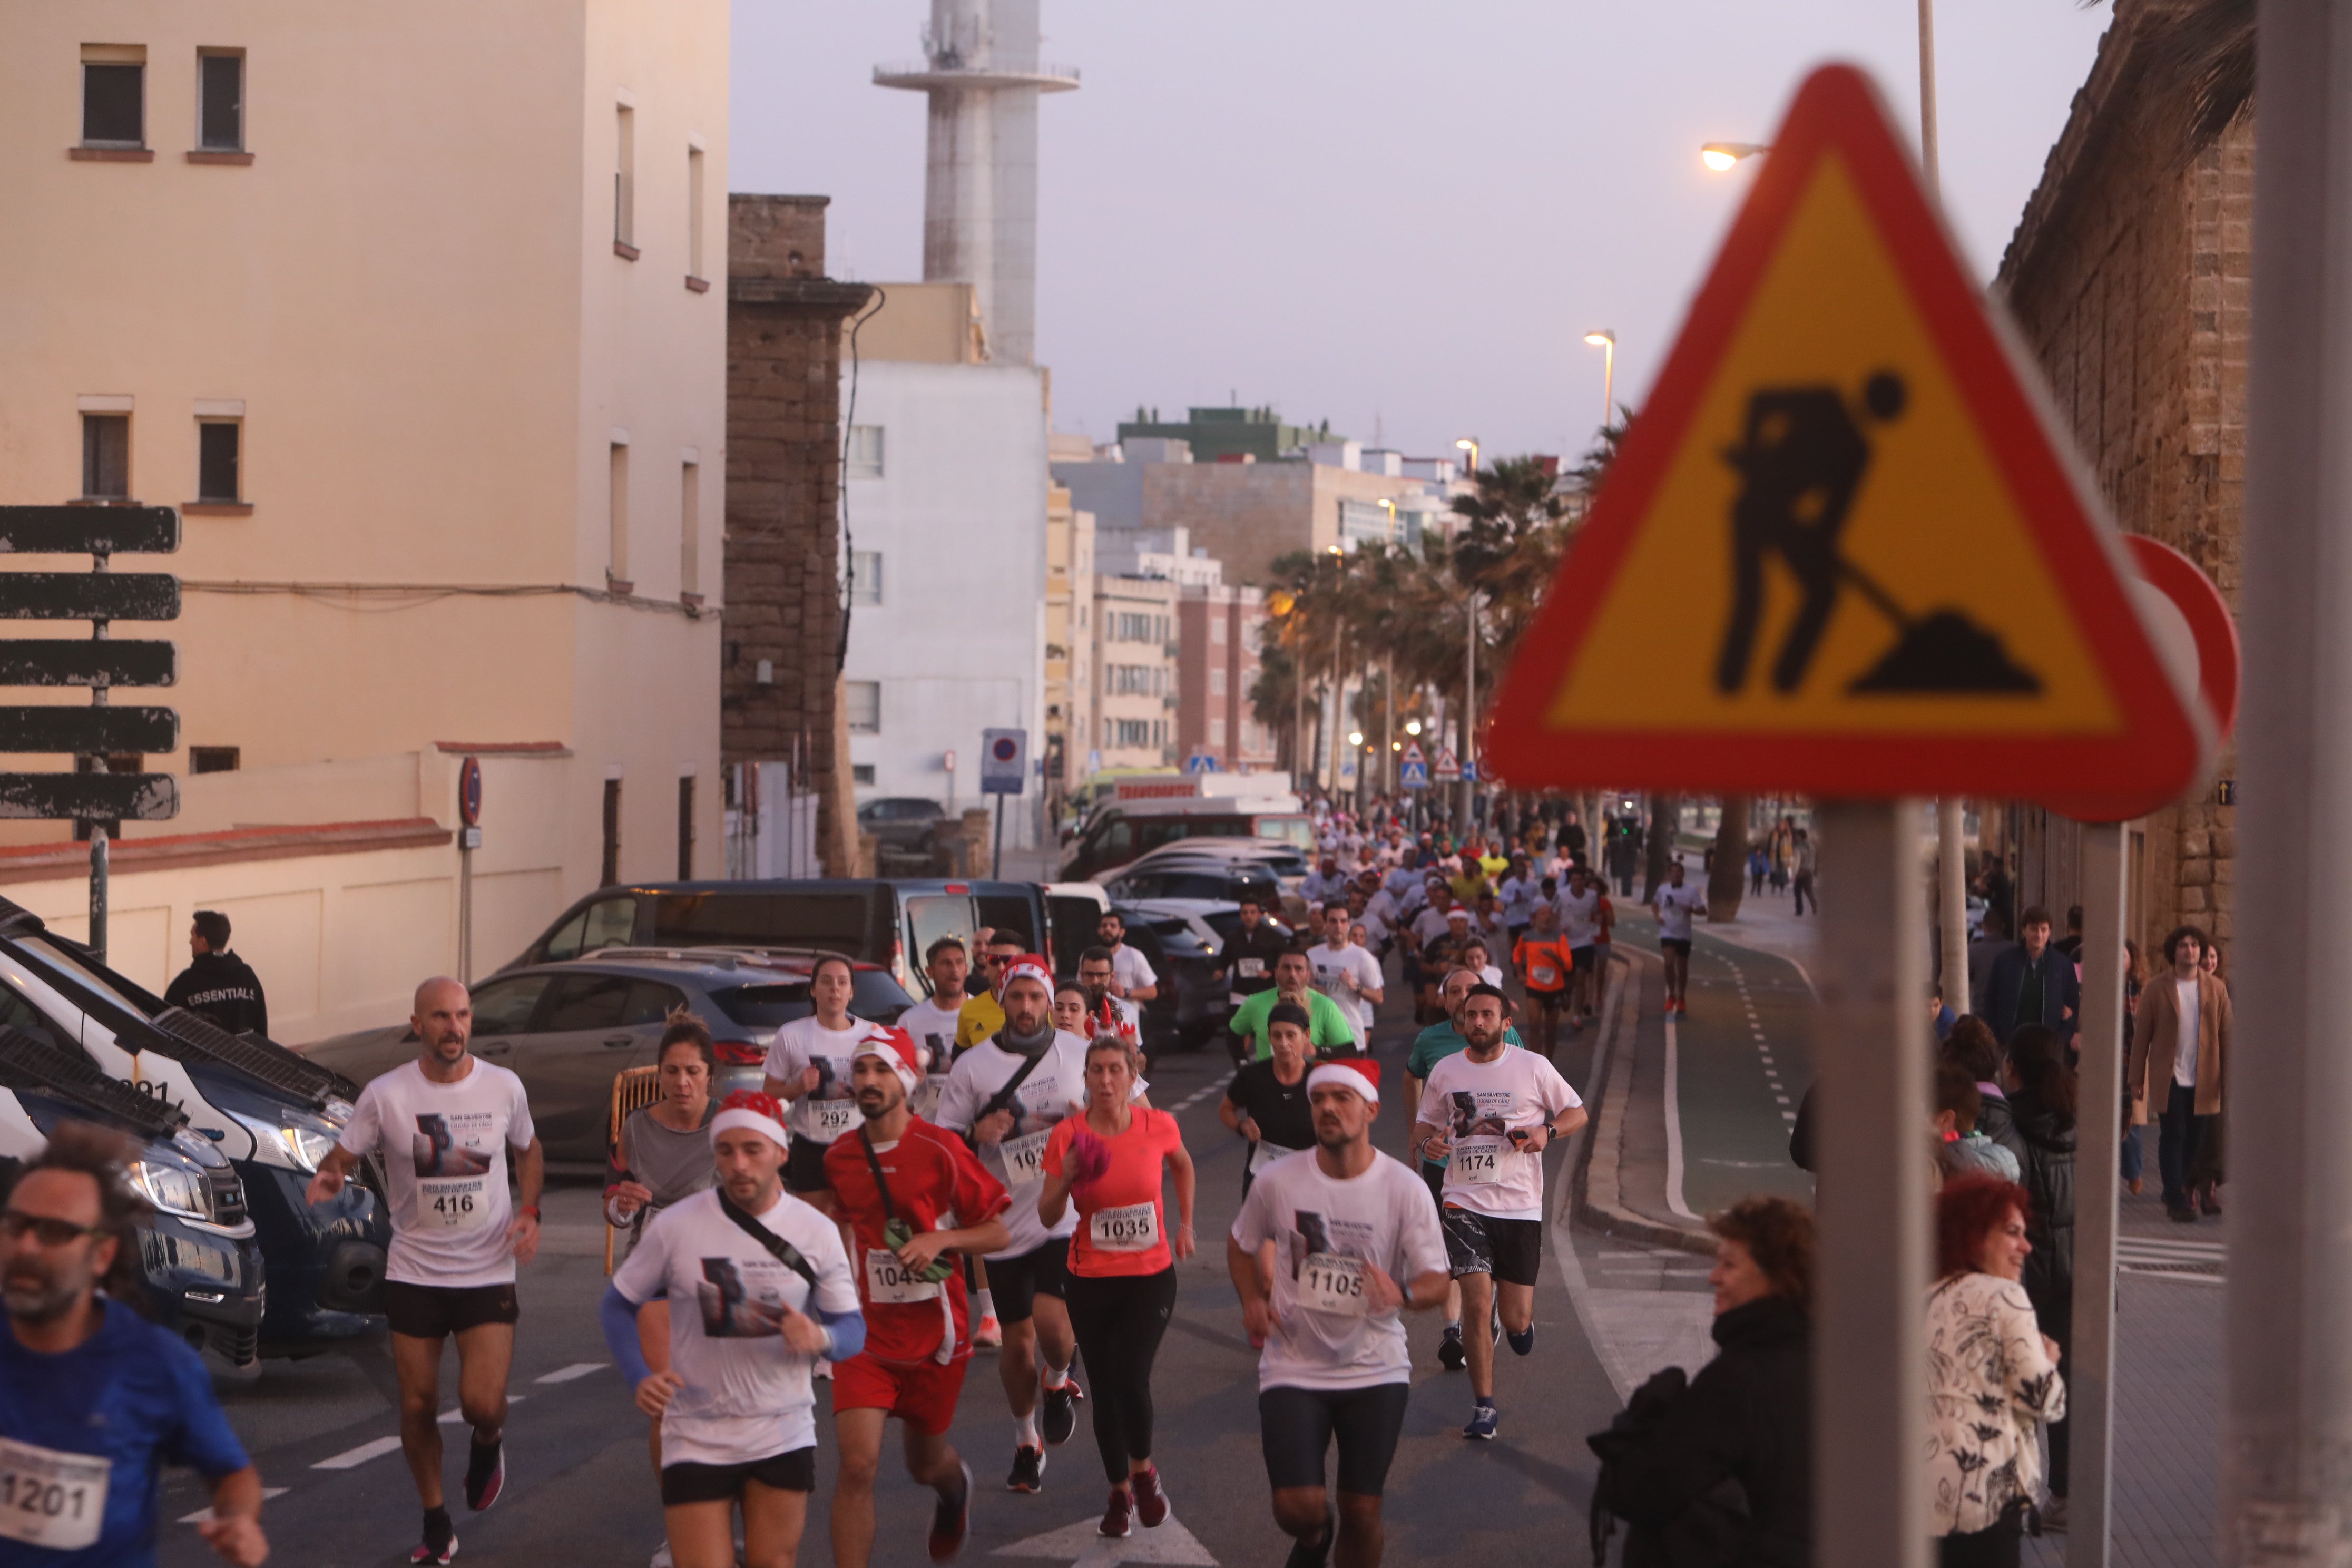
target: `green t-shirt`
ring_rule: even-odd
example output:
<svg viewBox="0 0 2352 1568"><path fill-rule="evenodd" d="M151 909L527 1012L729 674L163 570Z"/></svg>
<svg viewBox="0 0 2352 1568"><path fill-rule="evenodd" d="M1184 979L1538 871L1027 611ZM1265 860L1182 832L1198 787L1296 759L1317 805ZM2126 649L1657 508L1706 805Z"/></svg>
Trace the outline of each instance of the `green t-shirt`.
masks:
<svg viewBox="0 0 2352 1568"><path fill-rule="evenodd" d="M1309 1041L1318 1055L1352 1053L1355 1049L1355 1032L1347 1016L1328 996L1311 989L1306 995L1310 1018ZM1233 1033L1255 1039L1255 1059L1271 1059L1271 1047L1266 1021L1273 1007L1282 1000L1278 991L1270 989L1249 995L1233 1014L1229 1026Z"/></svg>
<svg viewBox="0 0 2352 1568"><path fill-rule="evenodd" d="M1414 1079L1424 1083L1436 1064L1442 1059L1466 1049L1466 1041L1449 1021L1425 1027L1416 1038L1408 1058L1407 1071ZM1514 1025L1507 1025L1505 1039L1509 1046L1525 1047ZM1421 1163L1425 1168L1442 1170L1447 1162L1432 1162L1423 1158Z"/></svg>

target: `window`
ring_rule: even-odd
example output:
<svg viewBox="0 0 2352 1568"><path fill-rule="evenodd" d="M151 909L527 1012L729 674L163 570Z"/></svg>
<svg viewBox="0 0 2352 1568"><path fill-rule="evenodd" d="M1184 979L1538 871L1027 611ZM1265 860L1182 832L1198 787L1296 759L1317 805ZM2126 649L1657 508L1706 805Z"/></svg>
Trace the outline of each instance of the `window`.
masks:
<svg viewBox="0 0 2352 1568"><path fill-rule="evenodd" d="M698 461L688 460L681 466L680 518L680 590L682 595L699 595L699 538L700 520Z"/></svg>
<svg viewBox="0 0 2352 1568"><path fill-rule="evenodd" d="M144 146L143 86L144 48L137 46L85 46L82 53L83 87L82 144L94 147L141 148Z"/></svg>
<svg viewBox="0 0 2352 1568"><path fill-rule="evenodd" d="M526 1032L538 1002L552 977L539 973L488 982L469 989L473 1011L472 1036L477 1038Z"/></svg>
<svg viewBox="0 0 2352 1568"><path fill-rule="evenodd" d="M1154 721L1146 719L1106 719L1107 743L1117 747L1142 747L1153 744Z"/></svg>
<svg viewBox="0 0 2352 1568"><path fill-rule="evenodd" d="M244 150L243 97L245 59L240 53L207 52L199 55L199 111L198 147L204 151L240 152Z"/></svg>
<svg viewBox="0 0 2352 1568"><path fill-rule="evenodd" d="M609 554L608 577L616 591L628 591L621 585L628 582L628 447L625 443L614 442L609 447L608 527L609 531Z"/></svg>
<svg viewBox="0 0 2352 1568"><path fill-rule="evenodd" d="M628 944L634 938L637 907L633 898L606 899L593 904L560 927L547 941L546 958L551 961L568 960L604 947Z"/></svg>
<svg viewBox="0 0 2352 1568"><path fill-rule="evenodd" d="M880 731L880 684L876 680L847 680L842 683L847 726L851 733L875 734Z"/></svg>
<svg viewBox="0 0 2352 1568"><path fill-rule="evenodd" d="M241 501L239 465L241 426L235 421L204 421L199 424L199 466L197 500L233 503Z"/></svg>
<svg viewBox="0 0 2352 1568"><path fill-rule="evenodd" d="M1208 722L1208 742L1213 747L1221 747L1224 745L1226 738L1226 721L1221 715L1210 719Z"/></svg>
<svg viewBox="0 0 2352 1568"><path fill-rule="evenodd" d="M853 784L871 786L876 783L876 769L874 764L854 764L852 766Z"/></svg>
<svg viewBox="0 0 2352 1568"><path fill-rule="evenodd" d="M877 426L853 426L849 432L845 474L848 479L879 479L884 474L884 429Z"/></svg>
<svg viewBox="0 0 2352 1568"><path fill-rule="evenodd" d="M851 551L850 601L853 606L877 606L883 604L883 577L882 556L879 551Z"/></svg>
<svg viewBox="0 0 2352 1568"><path fill-rule="evenodd" d="M238 771L240 763L240 748L234 746L190 746L189 751L190 772L194 774L201 774Z"/></svg>
<svg viewBox="0 0 2352 1568"><path fill-rule="evenodd" d="M602 810L602 826L603 839L600 885L613 885L618 882L621 828L622 779L609 778L604 782Z"/></svg>
<svg viewBox="0 0 2352 1568"><path fill-rule="evenodd" d="M1222 697L1227 695L1227 671L1223 666L1210 668L1208 685L1209 694L1213 697Z"/></svg>
<svg viewBox="0 0 2352 1568"><path fill-rule="evenodd" d="M688 153L688 275L690 279L700 279L705 276L703 257L705 154L702 149L690 147Z"/></svg>
<svg viewBox="0 0 2352 1568"><path fill-rule="evenodd" d="M692 879L694 872L695 816L696 780L693 775L679 778L677 787L677 878L682 880Z"/></svg>
<svg viewBox="0 0 2352 1568"><path fill-rule="evenodd" d="M1215 607L1212 606L1209 620L1209 641L1213 646L1223 646L1227 641L1227 622L1223 616L1216 613Z"/></svg>
<svg viewBox="0 0 2352 1568"><path fill-rule="evenodd" d="M615 253L634 261L639 254L634 243L634 108L625 105L616 108L617 142L614 224L614 242Z"/></svg>
<svg viewBox="0 0 2352 1568"><path fill-rule="evenodd" d="M121 414L84 414L82 417L83 443L82 496L87 499L128 499L131 494L129 470L129 415Z"/></svg>

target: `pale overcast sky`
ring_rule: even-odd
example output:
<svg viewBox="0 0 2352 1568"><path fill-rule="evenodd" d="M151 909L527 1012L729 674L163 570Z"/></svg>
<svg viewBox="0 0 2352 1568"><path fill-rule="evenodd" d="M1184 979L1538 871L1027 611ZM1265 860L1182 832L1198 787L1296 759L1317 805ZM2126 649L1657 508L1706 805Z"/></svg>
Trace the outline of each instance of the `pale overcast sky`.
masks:
<svg viewBox="0 0 2352 1568"><path fill-rule="evenodd" d="M1079 67L1085 86L1042 103L1038 358L1052 368L1056 426L1107 439L1140 402L1174 419L1188 404L1273 404L1288 418L1425 454L1473 435L1493 454L1582 449L1601 412L1601 356L1581 336L1604 325L1619 334L1618 395L1637 403L1749 176L1708 174L1696 155L1703 141L1766 141L1805 68L1832 57L1865 64L1914 130L1918 105L1913 0L1044 0L1046 58ZM922 97L871 86L873 65L917 57L927 0L735 0L730 185L738 191L829 194L831 272L879 282L919 277L925 121ZM1990 277L2111 14L2068 0L1945 0L1937 21L1946 200L1980 276Z"/></svg>

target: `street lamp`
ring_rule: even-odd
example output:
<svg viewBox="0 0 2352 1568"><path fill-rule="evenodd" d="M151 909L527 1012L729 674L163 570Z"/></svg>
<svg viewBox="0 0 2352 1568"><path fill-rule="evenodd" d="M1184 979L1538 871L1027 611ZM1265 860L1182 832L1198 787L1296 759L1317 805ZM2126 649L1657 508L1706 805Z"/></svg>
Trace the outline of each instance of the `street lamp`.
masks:
<svg viewBox="0 0 2352 1568"><path fill-rule="evenodd" d="M1469 455L1469 473L1474 479L1478 470L1479 461L1479 444L1474 438L1458 438L1454 444L1457 449L1466 451Z"/></svg>
<svg viewBox="0 0 2352 1568"><path fill-rule="evenodd" d="M1361 747L1364 743L1364 737L1360 731L1350 731L1349 737L1349 742L1351 747Z"/></svg>
<svg viewBox="0 0 2352 1568"><path fill-rule="evenodd" d="M1613 419L1613 358L1616 342L1612 330L1605 329L1586 333L1584 341L1587 344L1602 347L1604 351L1604 401L1602 428L1606 429Z"/></svg>
<svg viewBox="0 0 2352 1568"><path fill-rule="evenodd" d="M1418 738L1423 733L1423 727L1421 721L1417 720L1409 720L1405 726L1408 736Z"/></svg>
<svg viewBox="0 0 2352 1568"><path fill-rule="evenodd" d="M1770 145L1720 142L1706 143L1699 151L1705 167L1716 173L1728 172L1742 161L1771 151Z"/></svg>

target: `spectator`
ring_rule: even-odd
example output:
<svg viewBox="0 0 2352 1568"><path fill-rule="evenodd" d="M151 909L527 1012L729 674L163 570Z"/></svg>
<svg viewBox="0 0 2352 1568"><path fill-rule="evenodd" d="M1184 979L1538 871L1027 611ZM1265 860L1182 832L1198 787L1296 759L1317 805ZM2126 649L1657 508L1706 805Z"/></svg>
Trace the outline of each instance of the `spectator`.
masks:
<svg viewBox="0 0 2352 1568"><path fill-rule="evenodd" d="M2059 1347L2042 1332L2021 1279L2032 1246L2026 1232L2032 1198L2023 1187L1973 1172L1953 1178L1936 1198L1937 1279L1927 1301L1927 1342L1931 1424L1927 1489L1940 1568L2018 1568L2022 1517L2039 1486L2040 1468L2034 1425L2065 1415L2065 1392L2058 1368Z"/></svg>
<svg viewBox="0 0 2352 1568"><path fill-rule="evenodd" d="M2080 1007L2080 989L2074 963L2051 944L2052 923L2046 910L2031 906L2020 918L2021 944L2003 952L1992 963L1982 1010L1997 1041L2005 1043L2021 1024L2044 1024L2056 1030L2063 1042L2073 1042Z"/></svg>
<svg viewBox="0 0 2352 1568"><path fill-rule="evenodd" d="M1979 1131L2016 1157L2021 1167L2026 1152L2024 1143L2015 1128L2011 1111L2001 1081L2003 1053L1985 1021L1973 1014L1958 1018L1941 1052L1945 1058L1958 1063L1971 1074L1982 1100L1977 1125Z"/></svg>
<svg viewBox="0 0 2352 1568"><path fill-rule="evenodd" d="M1988 1139L1977 1127L1983 1099L1968 1068L1948 1058L1937 1063L1935 1077L1935 1125L1941 1145L1942 1161L1948 1175L1965 1170L1977 1170L2013 1183L2020 1179L2021 1166L2013 1152Z"/></svg>
<svg viewBox="0 0 2352 1568"><path fill-rule="evenodd" d="M2204 933L2194 926L2181 926L2168 934L2163 946L2169 970L2147 986L2135 1018L2126 1081L2133 1096L2133 1124L2147 1122L2151 1103L2159 1106L2158 1166L2167 1214L2178 1223L2194 1223L2198 1217L2189 1183L2203 1132L2221 1113L2232 1023L2230 995L2219 976L2203 972Z"/></svg>
<svg viewBox="0 0 2352 1568"><path fill-rule="evenodd" d="M257 974L230 950L231 922L224 913L204 910L194 915L188 941L193 961L167 986L165 1002L203 1016L232 1034L268 1034L268 1006Z"/></svg>
<svg viewBox="0 0 2352 1568"><path fill-rule="evenodd" d="M1968 955L1969 980L1969 1013L1982 1015L1988 1012L1991 970L2000 958L2016 945L2011 939L2008 917L2003 907L1988 907L1982 918L1980 935L1969 945Z"/></svg>
<svg viewBox="0 0 2352 1568"><path fill-rule="evenodd" d="M1605 1463L1601 1488L1608 1508L1633 1524L1625 1562L1681 1562L1680 1555L1662 1555L1675 1538L1737 1536L1737 1547L1706 1559L1758 1568L1806 1568L1811 1562L1811 1297L1814 1241L1811 1215L1785 1197L1745 1199L1707 1222L1716 1237L1713 1335L1720 1352L1685 1385L1681 1368L1660 1373L1640 1390L1611 1430L1590 1440ZM1725 1481L1735 1481L1747 1506L1744 1521L1724 1510L1713 1496Z"/></svg>
<svg viewBox="0 0 2352 1568"><path fill-rule="evenodd" d="M2027 1229L2032 1249L2021 1279L2042 1331L2059 1345L2062 1363L2070 1348L2075 1214L2074 1184L2077 1136L2077 1082L2057 1035L2043 1025L2021 1026L2010 1045L2009 1079L2015 1125L2026 1146L2021 1183L2033 1199ZM2053 1420L2049 1429L2049 1503L2040 1513L2044 1529L2065 1530L2070 1452L2068 1423Z"/></svg>
<svg viewBox="0 0 2352 1568"><path fill-rule="evenodd" d="M2124 981L2124 1017L2119 1045L2127 1065L2122 1091L2120 1173L2126 1190L2136 1196L2143 1191L2143 1154L2138 1127L2135 1124L2130 1111L2134 1096L2127 1068L2132 1036L2145 986L2147 968L2140 950L2136 942L2126 939Z"/></svg>

